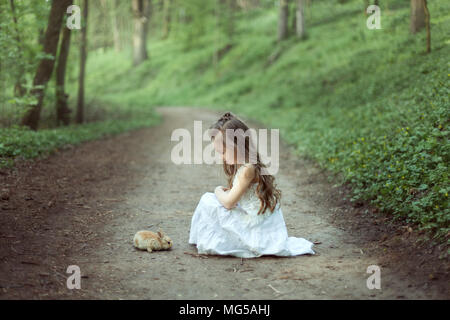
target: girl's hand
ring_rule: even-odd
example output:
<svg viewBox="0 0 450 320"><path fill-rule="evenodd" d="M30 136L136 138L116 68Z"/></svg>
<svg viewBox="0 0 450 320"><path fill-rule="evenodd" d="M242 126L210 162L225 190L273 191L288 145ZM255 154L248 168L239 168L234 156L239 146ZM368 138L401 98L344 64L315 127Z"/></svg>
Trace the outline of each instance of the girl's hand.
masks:
<svg viewBox="0 0 450 320"><path fill-rule="evenodd" d="M221 186L215 188L215 193L219 201L225 208L230 209L236 206L241 197L246 191L250 185L255 176L255 171L253 167L244 167L242 172L237 178L237 182L230 190ZM225 193L225 188L227 190Z"/></svg>
<svg viewBox="0 0 450 320"><path fill-rule="evenodd" d="M214 193L217 195L218 195L218 193L227 191L228 190L230 189L222 186L217 186L215 189Z"/></svg>
<svg viewBox="0 0 450 320"><path fill-rule="evenodd" d="M228 188L221 186L217 186L214 191L215 194L217 198L222 204L223 205L222 201L219 199L222 199L227 196L227 195L229 192L229 188ZM230 209L232 208L228 208L226 209Z"/></svg>

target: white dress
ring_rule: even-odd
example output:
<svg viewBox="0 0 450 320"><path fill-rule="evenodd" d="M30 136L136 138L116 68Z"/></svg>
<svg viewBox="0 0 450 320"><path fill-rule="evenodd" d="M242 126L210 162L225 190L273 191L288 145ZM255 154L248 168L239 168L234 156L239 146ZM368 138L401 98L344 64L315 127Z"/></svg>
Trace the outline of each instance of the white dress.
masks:
<svg viewBox="0 0 450 320"><path fill-rule="evenodd" d="M272 214L269 208L264 214L256 215L260 207L260 202L255 192L257 184L255 182L241 198L236 207L228 210L221 204L214 193L208 192L202 195L192 218L189 240L189 244L197 244L198 254L229 255L244 258L255 258L263 255L292 256L315 253L312 249L313 243L302 238L288 237L287 230L281 209L278 204ZM233 184L237 183L237 177L243 167L241 166L234 177Z"/></svg>

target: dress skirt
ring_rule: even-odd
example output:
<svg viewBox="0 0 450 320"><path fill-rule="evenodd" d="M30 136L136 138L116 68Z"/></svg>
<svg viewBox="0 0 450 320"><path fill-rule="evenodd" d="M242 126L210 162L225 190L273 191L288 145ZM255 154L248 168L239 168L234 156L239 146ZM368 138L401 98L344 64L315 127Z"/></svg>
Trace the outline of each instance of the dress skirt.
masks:
<svg viewBox="0 0 450 320"><path fill-rule="evenodd" d="M192 218L189 239L189 244L197 244L198 254L229 255L244 258L255 258L263 255L294 256L305 254L316 254L312 249L314 243L302 238L288 237L287 230L281 209L278 205L272 213L268 209L263 216L250 215L238 205L230 210L225 208L219 201L214 193L208 192L201 197Z"/></svg>

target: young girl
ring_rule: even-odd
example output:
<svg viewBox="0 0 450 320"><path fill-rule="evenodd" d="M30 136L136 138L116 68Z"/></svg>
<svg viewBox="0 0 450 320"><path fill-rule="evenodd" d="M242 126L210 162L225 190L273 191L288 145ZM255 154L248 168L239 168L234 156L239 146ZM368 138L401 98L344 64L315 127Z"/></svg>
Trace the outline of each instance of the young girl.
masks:
<svg viewBox="0 0 450 320"><path fill-rule="evenodd" d="M251 147L251 142L249 136L242 136L240 141L244 141L244 148L238 147L239 134L247 131L248 127L236 117L230 113L226 113L210 128L215 130L215 134L211 136L216 150L222 154L224 171L228 178L228 187L217 186L214 193L208 192L202 196L192 218L189 240L189 244L196 244L198 253L203 254L230 255L243 258L252 258L264 255L291 256L306 254L316 254L312 249L313 243L302 238L288 237L287 231L280 204L281 193L275 186L273 176L261 172L265 166L260 160L259 154L255 153L257 158L249 163L251 155L249 151ZM227 139L229 131L234 133L233 139ZM238 161L240 153L244 161Z"/></svg>

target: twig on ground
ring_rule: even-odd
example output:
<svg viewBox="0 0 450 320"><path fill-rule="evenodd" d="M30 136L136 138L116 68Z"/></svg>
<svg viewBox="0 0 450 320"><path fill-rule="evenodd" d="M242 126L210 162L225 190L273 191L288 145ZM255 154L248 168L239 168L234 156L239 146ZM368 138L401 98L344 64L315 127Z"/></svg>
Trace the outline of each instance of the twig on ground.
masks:
<svg viewBox="0 0 450 320"><path fill-rule="evenodd" d="M239 270L239 272L242 272L240 273L245 272L250 272L255 270L253 269L246 269L244 270Z"/></svg>
<svg viewBox="0 0 450 320"><path fill-rule="evenodd" d="M271 284L268 284L268 288L269 287L274 290L277 294L280 294L283 293L273 287Z"/></svg>
<svg viewBox="0 0 450 320"><path fill-rule="evenodd" d="M250 281L262 279L257 277L256 277L254 278L248 278L247 281Z"/></svg>

